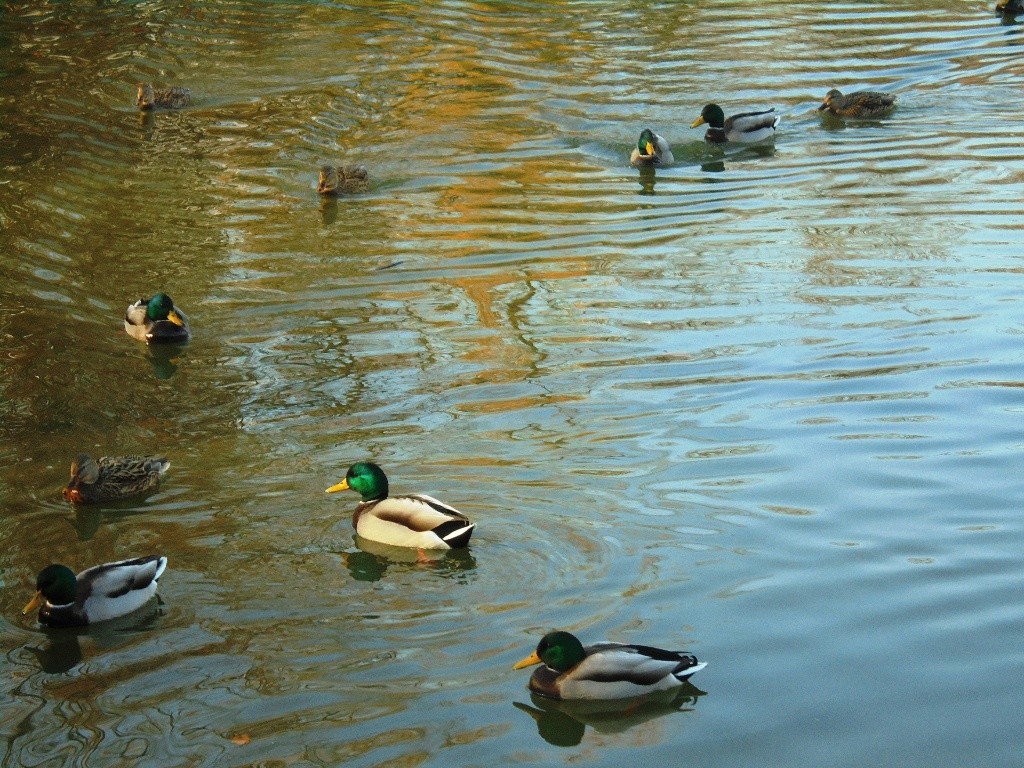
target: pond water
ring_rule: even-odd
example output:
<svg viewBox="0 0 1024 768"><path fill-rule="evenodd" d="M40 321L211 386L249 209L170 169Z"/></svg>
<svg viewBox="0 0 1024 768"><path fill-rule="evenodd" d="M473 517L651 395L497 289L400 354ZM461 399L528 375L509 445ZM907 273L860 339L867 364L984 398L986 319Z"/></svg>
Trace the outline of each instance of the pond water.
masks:
<svg viewBox="0 0 1024 768"><path fill-rule="evenodd" d="M1010 765L1019 763L1023 521L1019 515L1022 378L1022 26L979 1L624 3L50 2L8 3L0 14L0 564L3 766L492 765ZM541 705L511 666L556 626L581 636L690 649L709 664L679 698L611 716ZM21 611L43 564L88 565L153 552L169 557L159 605L86 631L44 631ZM350 523L355 494L324 494L352 462L371 457L386 468L394 491L432 493L479 523L469 551L437 557L356 544ZM74 509L59 495L77 452L165 454L173 463L158 493L126 502ZM153 354L122 332L125 306L162 288L191 316L194 341L171 355ZM774 145L719 150L688 126L710 100L732 112L773 105L783 117ZM815 108L828 88L891 90L900 100L892 116L865 123L822 118ZM320 163L363 162L373 182L368 193L323 203L314 190ZM677 163L650 176L627 166L628 153L645 125L671 140ZM134 105L136 80L191 87L190 108L140 117Z"/></svg>

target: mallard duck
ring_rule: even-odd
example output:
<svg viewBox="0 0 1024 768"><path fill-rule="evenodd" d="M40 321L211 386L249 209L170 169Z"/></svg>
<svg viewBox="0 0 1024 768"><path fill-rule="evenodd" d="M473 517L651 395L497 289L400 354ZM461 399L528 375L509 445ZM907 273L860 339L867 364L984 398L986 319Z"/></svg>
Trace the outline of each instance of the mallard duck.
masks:
<svg viewBox="0 0 1024 768"><path fill-rule="evenodd" d="M709 127L705 134L705 140L709 143L754 143L773 137L781 118L775 112L774 108L761 111L737 114L726 119L721 106L712 103L704 106L699 117L690 126L694 128L706 123Z"/></svg>
<svg viewBox="0 0 1024 768"><path fill-rule="evenodd" d="M852 118L870 118L879 117L891 111L895 105L896 97L887 93L872 91L858 91L844 95L837 89L831 89L826 94L822 104L818 107L818 111L826 111L836 116Z"/></svg>
<svg viewBox="0 0 1024 768"><path fill-rule="evenodd" d="M357 534L365 539L395 546L429 549L453 549L467 546L475 526L459 511L430 496L418 494L392 497L388 496L388 480L381 467L371 462L357 462L350 467L344 479L327 489L328 494L352 488L363 497L353 513L353 525Z"/></svg>
<svg viewBox="0 0 1024 768"><path fill-rule="evenodd" d="M97 461L83 452L76 456L71 465L71 479L63 491L64 500L77 503L92 503L116 500L151 490L158 486L160 477L170 466L170 462L163 458L138 456L102 457Z"/></svg>
<svg viewBox="0 0 1024 768"><path fill-rule="evenodd" d="M529 684L530 690L539 695L555 699L578 700L604 700L636 697L647 693L675 688L706 666L691 654L648 646L602 642L585 647L574 635L563 631L550 632L542 638L534 653L514 665L515 670L540 663L544 665L532 674Z"/></svg>
<svg viewBox="0 0 1024 768"><path fill-rule="evenodd" d="M995 10L998 13L1008 15L1015 15L1024 12L1024 2L1021 0L997 0Z"/></svg>
<svg viewBox="0 0 1024 768"><path fill-rule="evenodd" d="M322 165L320 170L317 190L319 194L331 196L360 193L365 191L369 188L368 171L363 165Z"/></svg>
<svg viewBox="0 0 1024 768"><path fill-rule="evenodd" d="M635 167L644 166L663 166L670 165L675 161L668 141L646 127L641 133L636 146L632 151L630 159L630 164Z"/></svg>
<svg viewBox="0 0 1024 768"><path fill-rule="evenodd" d="M162 556L150 556L102 564L87 569L76 575L65 565L51 564L39 572L36 583L36 595L22 610L24 616L43 604L38 618L41 625L53 627L83 626L123 616L143 606L157 591L157 581L166 568L167 558Z"/></svg>
<svg viewBox="0 0 1024 768"><path fill-rule="evenodd" d="M142 298L127 307L124 324L126 332L137 340L152 343L184 343L190 339L190 329L187 316L181 309L175 306L172 300L167 294L160 292L149 298Z"/></svg>
<svg viewBox="0 0 1024 768"><path fill-rule="evenodd" d="M191 104L191 92L188 88L180 87L173 87L164 89L154 90L152 84L139 82L137 86L137 105L141 110L166 109L179 109Z"/></svg>

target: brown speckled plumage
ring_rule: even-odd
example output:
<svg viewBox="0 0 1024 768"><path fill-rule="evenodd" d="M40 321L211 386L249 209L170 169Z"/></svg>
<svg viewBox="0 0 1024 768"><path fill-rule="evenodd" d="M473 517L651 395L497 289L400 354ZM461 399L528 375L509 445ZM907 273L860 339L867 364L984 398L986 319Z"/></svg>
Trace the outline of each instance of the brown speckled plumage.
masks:
<svg viewBox="0 0 1024 768"><path fill-rule="evenodd" d="M317 190L319 194L332 196L365 192L369 187L368 171L363 165L341 165L337 166L323 165L320 170Z"/></svg>
<svg viewBox="0 0 1024 768"><path fill-rule="evenodd" d="M870 118L879 117L886 114L895 107L896 97L887 93L871 91L859 91L844 95L837 89L832 89L825 96L822 104L817 110L826 111L836 116L854 118Z"/></svg>
<svg viewBox="0 0 1024 768"><path fill-rule="evenodd" d="M142 110L165 109L179 109L191 104L191 92L188 88L176 87L155 90L151 84L139 82L137 86L137 104Z"/></svg>
<svg viewBox="0 0 1024 768"><path fill-rule="evenodd" d="M95 460L85 453L77 455L71 464L71 480L63 491L64 500L78 503L92 503L115 500L152 490L158 486L160 477L171 465L165 458L137 456L105 457Z"/></svg>

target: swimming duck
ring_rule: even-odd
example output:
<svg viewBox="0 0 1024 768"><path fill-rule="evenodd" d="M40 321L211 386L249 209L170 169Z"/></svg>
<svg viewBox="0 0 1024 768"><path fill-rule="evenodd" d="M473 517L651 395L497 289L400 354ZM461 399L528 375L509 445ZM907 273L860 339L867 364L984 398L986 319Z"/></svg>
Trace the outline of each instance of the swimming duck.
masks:
<svg viewBox="0 0 1024 768"><path fill-rule="evenodd" d="M353 525L357 534L365 539L395 546L429 549L453 549L467 546L475 526L459 511L430 496L418 494L392 497L388 496L388 480L380 466L371 462L357 462L350 467L344 479L327 489L328 494L352 488L363 497L353 513Z"/></svg>
<svg viewBox="0 0 1024 768"><path fill-rule="evenodd" d="M155 489L158 485L160 476L170 467L170 462L163 458L138 456L102 457L97 461L83 452L76 456L71 465L71 479L63 491L64 500L77 503L92 503L116 500Z"/></svg>
<svg viewBox="0 0 1024 768"><path fill-rule="evenodd" d="M997 0L995 10L998 13L1008 15L1015 15L1024 12L1024 2L1021 0Z"/></svg>
<svg viewBox="0 0 1024 768"><path fill-rule="evenodd" d="M124 324L126 332L137 340L152 343L184 343L190 339L190 329L187 317L183 311L175 306L172 300L167 294L160 292L147 299L143 297L127 308Z"/></svg>
<svg viewBox="0 0 1024 768"><path fill-rule="evenodd" d="M188 88L180 87L173 87L164 89L154 90L152 84L139 82L137 86L137 106L143 110L152 110L157 108L168 109L179 109L191 104L191 92Z"/></svg>
<svg viewBox="0 0 1024 768"><path fill-rule="evenodd" d="M822 104L818 107L818 111L826 111L836 116L852 118L870 118L879 117L891 111L895 105L896 97L887 93L872 91L858 91L844 95L837 89L831 89L826 94Z"/></svg>
<svg viewBox="0 0 1024 768"><path fill-rule="evenodd" d="M341 165L337 166L323 165L320 170L317 190L319 194L333 196L365 192L369 188L368 171L363 165Z"/></svg>
<svg viewBox="0 0 1024 768"><path fill-rule="evenodd" d="M37 576L35 596L22 610L24 616L42 605L38 619L40 624L51 627L83 626L123 616L143 606L157 591L157 581L166 568L167 558L162 556L150 556L102 564L86 569L77 575L64 565L52 564L43 569Z"/></svg>
<svg viewBox="0 0 1024 768"><path fill-rule="evenodd" d="M575 700L606 700L635 697L648 693L676 688L707 665L691 654L665 650L650 646L601 642L586 647L572 634L560 630L544 635L533 654L515 664L514 670L537 664L544 664L530 676L529 688L536 694L556 699Z"/></svg>
<svg viewBox="0 0 1024 768"><path fill-rule="evenodd" d="M641 133L636 146L632 151L630 159L630 164L635 167L644 166L661 166L670 165L675 161L669 144L664 138L645 127Z"/></svg>
<svg viewBox="0 0 1024 768"><path fill-rule="evenodd" d="M699 117L690 126L694 128L706 123L709 127L705 134L705 140L709 143L754 143L773 137L781 118L775 114L774 108L761 111L737 114L726 119L721 106L712 103L704 106Z"/></svg>

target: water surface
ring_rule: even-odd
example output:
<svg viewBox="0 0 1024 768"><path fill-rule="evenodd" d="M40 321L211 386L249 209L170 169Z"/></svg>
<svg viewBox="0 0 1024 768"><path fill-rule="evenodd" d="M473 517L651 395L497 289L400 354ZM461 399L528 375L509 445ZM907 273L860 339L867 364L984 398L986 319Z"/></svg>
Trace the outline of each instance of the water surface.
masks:
<svg viewBox="0 0 1024 768"><path fill-rule="evenodd" d="M0 18L0 463L4 765L499 765L538 764L1013 765L1019 749L1021 487L1020 206L1023 198L1020 26L979 2L721 3L204 3L8 4ZM541 707L512 666L552 626L597 638L688 648L710 663L679 700L612 718ZM469 551L431 559L354 543L350 521L355 495L324 495L353 460L381 462L397 491L426 491L462 509L480 524ZM45 632L21 613L39 569L51 560L84 566L156 551L171 561L153 610L83 632ZM59 498L73 454L166 453L173 465L160 491L144 499L76 511ZM122 332L124 306L163 288L191 315L195 340L172 355L152 354ZM709 148L689 125L709 100L732 112L774 105L783 116L776 143L759 148ZM892 118L864 123L822 119L815 109L829 87L890 89L901 101ZM314 192L318 164L361 161L374 181L369 193L325 203ZM671 140L678 163L652 177L627 167L628 151L645 125ZM141 117L133 107L136 80L192 87L190 109Z"/></svg>

